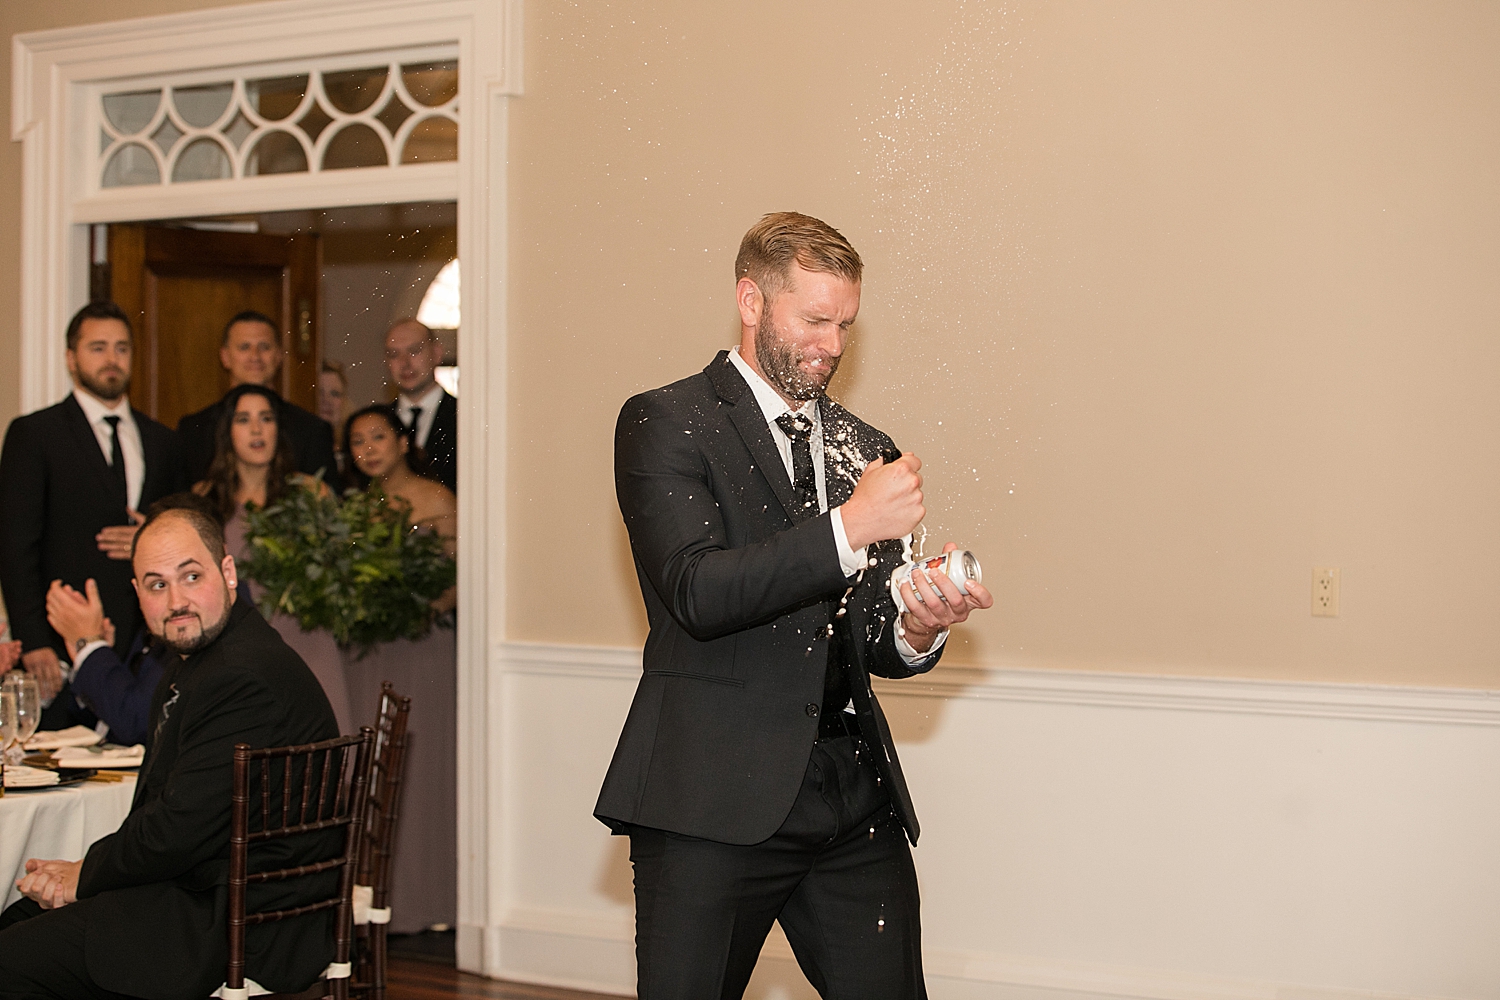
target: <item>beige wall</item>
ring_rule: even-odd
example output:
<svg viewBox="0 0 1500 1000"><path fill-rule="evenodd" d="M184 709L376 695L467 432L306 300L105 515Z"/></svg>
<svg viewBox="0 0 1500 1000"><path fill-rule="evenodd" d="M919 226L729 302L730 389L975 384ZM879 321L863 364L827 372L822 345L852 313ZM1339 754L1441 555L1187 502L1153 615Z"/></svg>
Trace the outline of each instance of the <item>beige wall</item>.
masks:
<svg viewBox="0 0 1500 1000"><path fill-rule="evenodd" d="M730 264L740 234L763 211L792 208L822 216L849 236L867 260L863 311L835 394L926 460L931 530L979 553L1000 605L966 629L951 658L979 664L1500 688L1500 342L1494 323L1500 299L1500 6L1482 3L908 3L712 5L680 2L527 5L526 90L511 115L511 638L616 645L639 644L644 625L610 477L612 420L627 395L693 373L735 337ZM1342 568L1342 617L1310 617L1310 570L1320 564Z"/></svg>
<svg viewBox="0 0 1500 1000"><path fill-rule="evenodd" d="M1500 517L1500 337L1495 336L1500 140L1500 8L1486 3L877 3L756 5L755 13L696 3L527 4L527 94L511 104L511 638L637 645L644 623L609 477L613 416L626 395L694 372L735 336L729 270L737 237L762 211L797 207L840 226L868 260L864 307L836 394L927 460L931 529L977 550L1002 605L955 639L955 662L1500 688ZM66 1L0 6L0 33L221 5L210 0ZM587 613L564 613L529 568L558 555L585 576ZM1342 617L1329 621L1308 615L1312 566L1342 567ZM0 149L0 227L19 229L20 145ZM0 321L15 330L19 263L14 240L0 247ZM0 421L18 410L15 377L0 379ZM15 335L0 337L0 371L17 371Z"/></svg>

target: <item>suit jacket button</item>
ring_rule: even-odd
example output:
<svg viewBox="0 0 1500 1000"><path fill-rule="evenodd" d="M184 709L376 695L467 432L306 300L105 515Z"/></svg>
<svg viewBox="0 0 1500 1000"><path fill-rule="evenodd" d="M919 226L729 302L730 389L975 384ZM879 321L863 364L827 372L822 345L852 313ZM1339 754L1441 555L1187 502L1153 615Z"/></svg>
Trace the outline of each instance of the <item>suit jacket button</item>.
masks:
<svg viewBox="0 0 1500 1000"><path fill-rule="evenodd" d="M810 717L817 717L819 713L819 706L810 702L805 708L806 714Z"/></svg>

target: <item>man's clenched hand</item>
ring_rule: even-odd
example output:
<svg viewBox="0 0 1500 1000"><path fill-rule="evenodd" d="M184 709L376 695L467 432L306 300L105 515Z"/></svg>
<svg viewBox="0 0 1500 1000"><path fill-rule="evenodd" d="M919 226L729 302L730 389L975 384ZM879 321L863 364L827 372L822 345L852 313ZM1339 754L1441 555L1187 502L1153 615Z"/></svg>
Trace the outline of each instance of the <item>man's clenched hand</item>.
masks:
<svg viewBox="0 0 1500 1000"><path fill-rule="evenodd" d="M914 453L906 452L899 460L889 463L879 459L867 465L849 500L840 508L845 534L851 549L858 550L874 542L904 537L914 531L925 515L921 493L922 478L919 473L922 463Z"/></svg>

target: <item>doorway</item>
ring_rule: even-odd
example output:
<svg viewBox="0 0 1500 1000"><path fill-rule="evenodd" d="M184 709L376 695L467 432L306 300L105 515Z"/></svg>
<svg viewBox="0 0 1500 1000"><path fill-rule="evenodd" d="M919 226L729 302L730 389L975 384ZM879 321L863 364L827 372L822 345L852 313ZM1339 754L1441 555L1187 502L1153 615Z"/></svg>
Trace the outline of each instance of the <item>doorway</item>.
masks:
<svg viewBox="0 0 1500 1000"><path fill-rule="evenodd" d="M284 362L275 388L287 399L312 412L320 412L319 372L340 370L347 382L344 415L370 403L388 403L395 397L384 360L384 333L401 318L425 318L442 347L442 382L457 396L458 336L456 285L438 277L458 259L457 205L451 202L421 202L115 224L95 227L90 239L107 243L92 248L91 297L113 299L131 316L139 337L132 377L132 404L168 426L216 401L229 386L217 356L226 320L248 308L279 320ZM424 303L441 297L447 309L423 311ZM320 415L337 425L340 418L326 411Z"/></svg>
<svg viewBox="0 0 1500 1000"><path fill-rule="evenodd" d="M91 239L108 241L102 254L94 247L90 298L113 300L131 317L137 340L132 367L132 405L169 427L217 401L231 385L218 360L224 323L243 310L253 310L278 321L284 360L274 389L296 405L315 412L319 346L313 327L318 306L319 250L317 233L285 235L259 232L255 222L207 220L181 223L126 223L95 227Z"/></svg>
<svg viewBox="0 0 1500 1000"><path fill-rule="evenodd" d="M12 62L13 134L22 142L21 309L21 409L28 412L51 404L69 389L62 338L68 318L90 295L90 234L96 224L347 206L457 201L465 276L463 348L466 364L458 423L468 429L457 449L466 472L460 485L459 533L467 558L459 565L458 704L460 968L494 974L504 971L500 935L506 895L500 865L506 835L502 806L509 775L494 762L506 735L505 593L507 481L506 440L506 126L509 103L523 90L521 0L426 0L373 4L366 0L279 0L16 35ZM188 139L209 137L232 154L232 177L180 174L168 163L154 185L105 187L102 174L112 153L101 141L105 97L167 87L191 89L231 81L243 96L252 82L343 73L385 61L397 66L458 57L457 160L329 169L324 155L337 130L323 127L304 172L249 176L243 169L255 151L237 118L207 127L174 119L173 128ZM387 102L378 101L352 118L336 108L327 115L343 125L388 129ZM148 155L175 132L148 124Z"/></svg>
<svg viewBox="0 0 1500 1000"><path fill-rule="evenodd" d="M250 309L276 321L283 361L270 386L291 403L327 421L341 463L323 480L338 489L364 484L341 445L347 416L373 404L392 404L398 393L387 366L387 332L400 321L422 318L430 325L446 393L456 391L463 293L456 283L459 238L457 207L454 202L419 202L243 214L101 225L91 230L90 285L96 297L113 297L130 315L137 333L132 390L132 404L170 427L218 402L230 383L219 360L228 320ZM412 700L405 788L395 862L391 928L404 943L454 960L458 914L457 837L457 665L455 635L446 619L423 638L383 640L370 649L336 647L326 626L308 630L262 603L263 612L324 685L345 730L374 721L381 680L391 680ZM241 560L257 549L252 528L238 512L228 522L229 552ZM259 580L252 568L243 574L257 602ZM219 423L219 468L224 460L225 423ZM386 481L385 496L398 505L401 495ZM450 535L454 519L449 506L448 527L432 529ZM426 427L428 444L436 439L436 424ZM413 528L423 515L412 505Z"/></svg>

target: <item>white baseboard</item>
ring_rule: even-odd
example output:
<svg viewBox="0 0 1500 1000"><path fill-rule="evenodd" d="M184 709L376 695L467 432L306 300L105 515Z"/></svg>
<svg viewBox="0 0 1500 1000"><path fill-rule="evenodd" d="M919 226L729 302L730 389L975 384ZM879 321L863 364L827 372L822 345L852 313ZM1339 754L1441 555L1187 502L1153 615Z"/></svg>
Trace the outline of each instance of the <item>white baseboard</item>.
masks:
<svg viewBox="0 0 1500 1000"><path fill-rule="evenodd" d="M924 948L925 977L933 1000L1121 1000L1438 1000L1442 998L1271 983L1114 966L1060 963L1024 957ZM541 985L632 997L634 973L632 922L589 912L517 908L509 912L497 931L502 949L514 959L524 959L524 964L507 964L506 978ZM746 1000L816 1000L816 995L802 978L789 945L777 929L768 940Z"/></svg>

